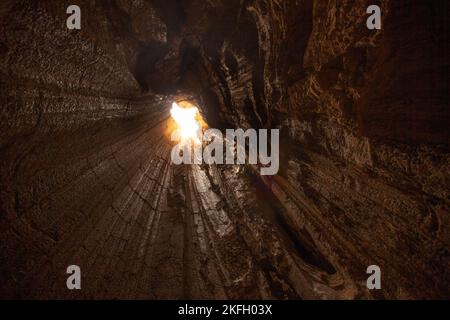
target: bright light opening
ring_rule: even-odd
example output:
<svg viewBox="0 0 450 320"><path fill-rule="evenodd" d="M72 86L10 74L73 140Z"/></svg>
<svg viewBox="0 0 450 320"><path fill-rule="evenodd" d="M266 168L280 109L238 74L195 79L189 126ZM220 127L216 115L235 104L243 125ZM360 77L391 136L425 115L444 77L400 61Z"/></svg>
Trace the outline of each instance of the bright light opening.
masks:
<svg viewBox="0 0 450 320"><path fill-rule="evenodd" d="M200 143L199 139L200 135L201 124L195 118L199 116L199 112L197 107L191 107L185 108L181 107L175 102L173 102L171 110L171 115L173 119L174 119L178 126L181 141L184 142L192 141L196 143Z"/></svg>

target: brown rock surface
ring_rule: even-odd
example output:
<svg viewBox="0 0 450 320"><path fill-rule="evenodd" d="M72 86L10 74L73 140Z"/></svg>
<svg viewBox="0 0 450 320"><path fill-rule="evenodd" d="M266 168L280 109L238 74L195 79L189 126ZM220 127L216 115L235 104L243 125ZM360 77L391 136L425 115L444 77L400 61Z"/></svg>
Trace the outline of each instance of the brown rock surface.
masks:
<svg viewBox="0 0 450 320"><path fill-rule="evenodd" d="M55 1L3 1L0 7L0 160L0 298L274 298L279 299L450 298L449 137L449 65L448 4L443 1L376 1L383 10L383 30L371 31L365 27L366 9L372 1L332 0L211 0ZM280 128L280 169L277 176L261 176L251 167L242 165L204 166L176 166L170 163L171 144L167 128L171 100L184 98L197 104L209 125L216 128ZM66 268L73 263L82 269L82 291L66 290ZM82 10L82 30L68 30L65 25L67 5L78 4ZM380 265L382 272L382 290L366 290L367 265Z"/></svg>

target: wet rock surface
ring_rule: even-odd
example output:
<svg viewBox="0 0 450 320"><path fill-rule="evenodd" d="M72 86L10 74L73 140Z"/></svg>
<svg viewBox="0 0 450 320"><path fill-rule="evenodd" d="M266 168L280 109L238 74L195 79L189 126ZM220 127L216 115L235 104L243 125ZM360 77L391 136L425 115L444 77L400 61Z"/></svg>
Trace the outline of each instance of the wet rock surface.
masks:
<svg viewBox="0 0 450 320"><path fill-rule="evenodd" d="M145 299L196 298L294 299L449 298L450 271L448 114L448 3L438 2L378 0L383 13L383 30L371 31L365 27L367 1L261 1L159 1L87 1L3 2L0 6L0 92L1 106L0 157L0 297L5 298L135 298ZM174 165L170 162L169 107L172 99L187 99L197 104L209 126L217 128L280 128L280 170L277 176L260 176L255 167L240 165ZM65 27L67 5L78 4L82 10L82 30L73 32ZM366 268L374 263L382 269L382 290L366 290ZM67 265L79 265L82 271L82 291L66 289Z"/></svg>

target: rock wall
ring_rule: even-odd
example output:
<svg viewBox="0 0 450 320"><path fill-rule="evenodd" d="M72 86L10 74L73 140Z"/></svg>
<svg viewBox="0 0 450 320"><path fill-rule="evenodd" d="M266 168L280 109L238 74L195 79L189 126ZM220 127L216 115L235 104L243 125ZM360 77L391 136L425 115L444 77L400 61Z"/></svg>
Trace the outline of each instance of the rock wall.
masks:
<svg viewBox="0 0 450 320"><path fill-rule="evenodd" d="M379 1L383 16L381 30L368 30L365 25L370 1L220 1L210 2L192 1L182 7L184 25L176 36L188 43L182 46L183 57L189 56L185 71L180 80L180 86L193 93L210 123L220 127L281 128L281 157L282 164L279 176L262 180L278 199L283 207L280 214L300 242L307 236L321 255L326 256L335 269L358 283L363 283L366 278L365 269L372 264L379 265L383 271L383 291L374 297L399 298L448 297L449 236L448 175L449 169L448 138L449 46L447 4L442 1L427 3L420 1ZM172 20L166 19L169 30Z"/></svg>
<svg viewBox="0 0 450 320"><path fill-rule="evenodd" d="M81 224L95 218L91 211L111 202L112 192L126 185L126 172L135 172L140 160L150 152L138 144L150 136L161 137L164 131L159 123L167 118L168 114L162 107L159 97L142 93L126 61L127 53L116 40L109 19L98 2L80 2L83 9L83 27L81 31L69 31L65 25L67 4L60 1L7 1L2 3L0 30L0 79L1 123L0 137L1 225L1 297L43 297L52 295L50 279L40 296L31 294L30 282L37 285L35 278L46 268L57 270L54 274L64 276L66 266L58 270L58 261L53 257L57 251L78 248L80 244L70 247L69 242L83 236L79 229Z"/></svg>
<svg viewBox="0 0 450 320"><path fill-rule="evenodd" d="M285 299L344 298L449 298L449 177L450 159L448 151L448 3L440 2L378 0L383 15L382 30L372 32L365 27L366 9L370 1L333 0L95 1L3 1L0 10L1 185L0 248L1 297L38 298L269 298ZM262 177L249 166L174 166L169 163L168 108L172 99L187 99L197 104L209 125L216 128L280 128L280 174ZM79 264L83 271L83 291L66 290L66 266ZM65 27L67 5L78 4L82 9L82 30L72 32ZM368 291L366 268L374 263L382 269L382 290Z"/></svg>

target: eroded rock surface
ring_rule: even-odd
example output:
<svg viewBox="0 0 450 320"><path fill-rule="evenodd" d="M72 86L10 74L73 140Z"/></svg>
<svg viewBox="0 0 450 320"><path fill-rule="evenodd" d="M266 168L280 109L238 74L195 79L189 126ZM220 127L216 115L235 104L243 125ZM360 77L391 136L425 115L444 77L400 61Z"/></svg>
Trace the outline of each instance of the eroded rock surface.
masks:
<svg viewBox="0 0 450 320"><path fill-rule="evenodd" d="M9 298L274 298L279 299L450 298L450 272L448 111L449 75L448 3L441 2L377 0L383 12L383 30L372 31L365 28L366 10L371 1L300 0L128 1L4 1L0 6L0 97L1 101L0 168L0 297ZM261 176L251 166L176 166L170 163L169 108L172 99L187 99L197 104L211 128L280 128L280 172L275 176ZM67 5L78 4L82 10L82 30L72 32L65 27ZM82 290L67 291L65 270L74 263L82 269ZM374 263L382 269L382 290L366 290L366 268Z"/></svg>

